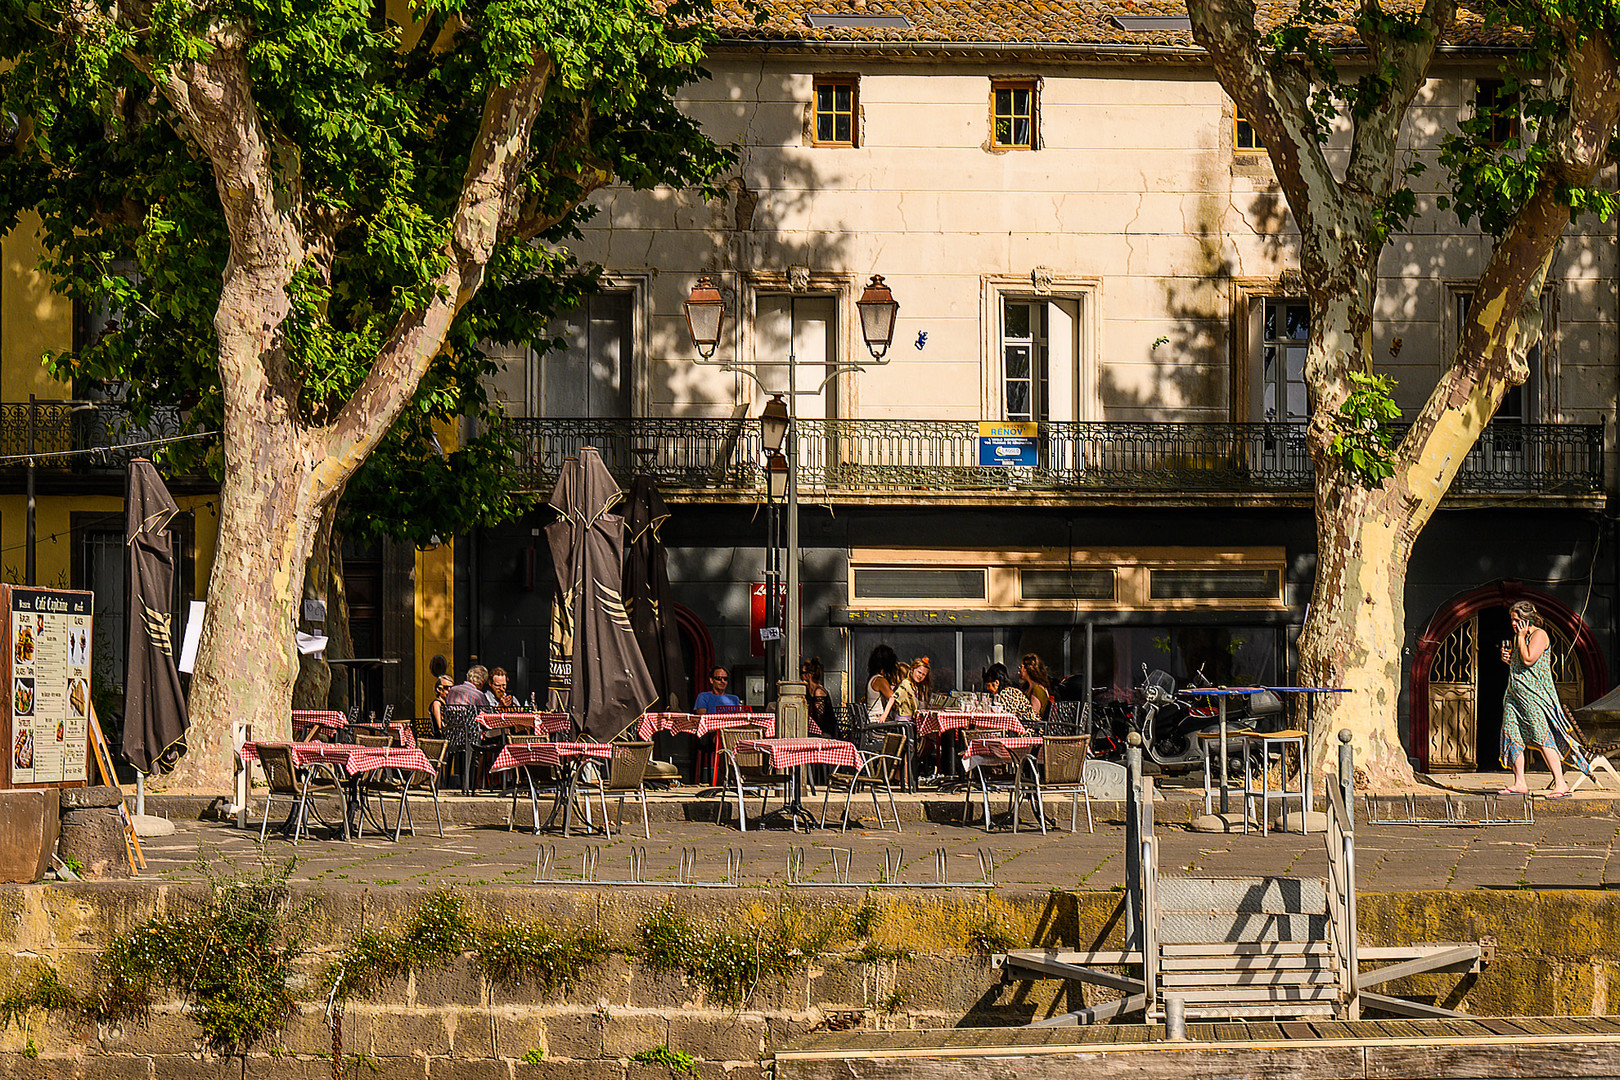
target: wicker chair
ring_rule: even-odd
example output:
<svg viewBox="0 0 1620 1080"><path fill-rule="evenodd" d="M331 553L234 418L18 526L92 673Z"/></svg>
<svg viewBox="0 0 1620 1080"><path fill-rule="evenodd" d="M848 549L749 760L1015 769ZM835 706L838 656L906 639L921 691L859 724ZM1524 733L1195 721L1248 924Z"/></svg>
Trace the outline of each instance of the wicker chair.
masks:
<svg viewBox="0 0 1620 1080"><path fill-rule="evenodd" d="M342 784L326 770L307 769L301 779L294 764L290 745L283 743L260 743L256 747L258 759L268 783L264 821L261 827L261 843L266 839L273 802L279 798L288 800L293 811L294 821L292 843L298 843L304 829L311 795L336 797L340 807L343 838L348 839L348 800Z"/></svg>
<svg viewBox="0 0 1620 1080"><path fill-rule="evenodd" d="M762 729L754 727L723 728L719 733L721 743L721 753L727 764L730 786L735 791L739 830L746 832L746 809L744 800L747 794L758 794L761 798L761 817L764 813L771 791L779 791L785 804L791 777L788 773L774 771L766 762L761 752L738 752L735 748L739 742L763 737ZM729 803L725 801L722 806L722 817Z"/></svg>
<svg viewBox="0 0 1620 1080"><path fill-rule="evenodd" d="M1043 769L1041 788L1043 795L1071 794L1071 832L1077 831L1078 802L1084 797L1088 822L1088 832L1095 832L1088 791L1084 776L1084 767L1089 754L1090 736L1049 736L1044 739L1041 750Z"/></svg>
<svg viewBox="0 0 1620 1080"><path fill-rule="evenodd" d="M843 789L845 797L841 831L847 831L852 798L857 789L870 791L880 830L884 823L878 793L880 787L887 796L897 833L902 831L892 793L892 780L903 773L903 754L906 738L902 732L890 732L884 738L883 753L870 755L860 754L860 766L851 772L840 769L833 772L827 780L821 819L822 827L826 827L828 804L835 789Z"/></svg>

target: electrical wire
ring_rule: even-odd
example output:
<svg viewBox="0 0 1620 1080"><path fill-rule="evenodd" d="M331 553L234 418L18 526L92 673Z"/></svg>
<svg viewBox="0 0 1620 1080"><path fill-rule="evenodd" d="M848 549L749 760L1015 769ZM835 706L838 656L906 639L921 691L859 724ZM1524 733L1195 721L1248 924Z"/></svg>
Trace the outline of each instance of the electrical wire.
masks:
<svg viewBox="0 0 1620 1080"><path fill-rule="evenodd" d="M98 447L53 451L44 451L0 456L0 465L63 458L104 456L112 453L153 447L214 437L220 435L218 429L186 435L171 436L137 442L120 443L114 446Z"/></svg>

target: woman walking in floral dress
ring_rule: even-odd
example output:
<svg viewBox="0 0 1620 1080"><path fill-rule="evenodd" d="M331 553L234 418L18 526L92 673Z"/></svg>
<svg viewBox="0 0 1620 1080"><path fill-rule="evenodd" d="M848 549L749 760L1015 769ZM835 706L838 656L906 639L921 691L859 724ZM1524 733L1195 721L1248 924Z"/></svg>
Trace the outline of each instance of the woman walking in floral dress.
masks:
<svg viewBox="0 0 1620 1080"><path fill-rule="evenodd" d="M1503 723L1500 756L1501 764L1513 770L1514 784L1502 790L1501 794L1523 794L1529 792L1525 776L1525 755L1529 747L1540 749L1554 780L1548 799L1567 798L1571 793L1563 773L1561 762L1567 757L1584 775L1592 772L1584 754L1565 721L1562 707L1551 677L1550 637L1539 625L1539 614L1531 602L1519 601L1509 609L1514 638L1502 644L1502 659L1511 669L1503 701Z"/></svg>

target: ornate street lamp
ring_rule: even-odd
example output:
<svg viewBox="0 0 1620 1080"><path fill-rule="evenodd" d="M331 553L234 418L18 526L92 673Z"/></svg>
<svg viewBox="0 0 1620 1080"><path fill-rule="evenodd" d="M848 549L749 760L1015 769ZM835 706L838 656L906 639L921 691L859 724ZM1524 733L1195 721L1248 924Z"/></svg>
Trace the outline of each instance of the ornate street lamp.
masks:
<svg viewBox="0 0 1620 1080"><path fill-rule="evenodd" d="M767 497L771 502L780 502L788 496L790 466L787 458L779 451L770 453L766 463Z"/></svg>
<svg viewBox="0 0 1620 1080"><path fill-rule="evenodd" d="M869 351L875 360L881 360L891 344L899 306L881 275L874 274L857 304L860 315L863 335Z"/></svg>
<svg viewBox="0 0 1620 1080"><path fill-rule="evenodd" d="M689 332L699 355L706 360L715 354L721 337L725 311L725 301L708 276L701 276L692 289L684 306Z"/></svg>
<svg viewBox="0 0 1620 1080"><path fill-rule="evenodd" d="M767 453L774 454L782 449L790 424L789 410L784 402L781 394L775 394L765 406L760 417L762 446Z"/></svg>

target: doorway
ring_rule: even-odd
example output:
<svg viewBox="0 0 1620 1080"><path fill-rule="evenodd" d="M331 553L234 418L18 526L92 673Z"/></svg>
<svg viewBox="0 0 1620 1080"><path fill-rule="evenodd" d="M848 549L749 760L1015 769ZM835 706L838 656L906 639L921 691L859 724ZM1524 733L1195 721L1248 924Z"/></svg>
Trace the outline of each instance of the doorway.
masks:
<svg viewBox="0 0 1620 1080"><path fill-rule="evenodd" d="M1519 599L1529 599L1538 607L1551 642L1553 680L1561 701L1572 710L1604 691L1607 677L1589 627L1579 615L1553 598L1501 585L1477 591L1440 608L1420 642L1412 668L1411 726L1413 750L1425 772L1498 770L1503 698L1509 670L1500 660L1500 646L1511 637L1509 607Z"/></svg>

